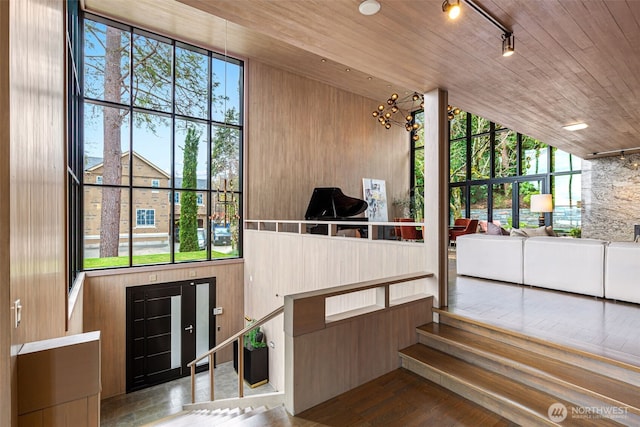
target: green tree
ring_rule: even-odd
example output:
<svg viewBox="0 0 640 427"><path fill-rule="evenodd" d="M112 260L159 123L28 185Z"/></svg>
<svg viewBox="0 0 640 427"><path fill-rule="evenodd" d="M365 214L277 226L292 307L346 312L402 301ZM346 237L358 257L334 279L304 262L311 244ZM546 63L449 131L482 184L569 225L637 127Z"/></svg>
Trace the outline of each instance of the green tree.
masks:
<svg viewBox="0 0 640 427"><path fill-rule="evenodd" d="M180 217L179 221L180 227L179 233L180 237L180 252L191 252L199 250L197 231L197 196L195 191L183 191L181 195L181 202ZM183 162L183 172L182 189L195 189L197 186L197 157L200 135L198 131L193 127L188 127L183 150L184 161Z"/></svg>

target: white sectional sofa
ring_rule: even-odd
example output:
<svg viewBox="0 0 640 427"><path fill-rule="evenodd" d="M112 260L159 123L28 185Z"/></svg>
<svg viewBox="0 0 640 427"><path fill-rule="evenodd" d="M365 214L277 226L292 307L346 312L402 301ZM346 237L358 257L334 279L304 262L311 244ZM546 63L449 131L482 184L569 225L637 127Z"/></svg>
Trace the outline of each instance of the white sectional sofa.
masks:
<svg viewBox="0 0 640 427"><path fill-rule="evenodd" d="M523 244L526 239L525 237L518 237L478 234L468 234L457 237L457 270L458 274L478 277L521 284L523 283Z"/></svg>
<svg viewBox="0 0 640 427"><path fill-rule="evenodd" d="M607 248L607 253L605 267L605 297L628 302L640 303L640 244L629 242L611 242Z"/></svg>
<svg viewBox="0 0 640 427"><path fill-rule="evenodd" d="M606 241L593 239L580 239L549 237L532 237L526 239L524 243L524 284L540 287L600 297L604 297L604 266Z"/></svg>
<svg viewBox="0 0 640 427"><path fill-rule="evenodd" d="M509 282L612 299L640 304L640 244L628 242L610 242L594 239L578 239L551 237L524 237L472 234L457 237L457 274Z"/></svg>

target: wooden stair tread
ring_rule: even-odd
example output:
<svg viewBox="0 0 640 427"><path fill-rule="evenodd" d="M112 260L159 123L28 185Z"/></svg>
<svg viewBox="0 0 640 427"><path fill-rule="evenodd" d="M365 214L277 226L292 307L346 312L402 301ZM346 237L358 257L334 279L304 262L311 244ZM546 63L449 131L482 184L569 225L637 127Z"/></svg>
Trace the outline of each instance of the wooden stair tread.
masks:
<svg viewBox="0 0 640 427"><path fill-rule="evenodd" d="M559 402L570 408L571 404L556 397L542 392L499 374L496 374L452 356L421 344L415 344L400 351L401 356L408 357L437 370L443 375L447 375L457 379L466 385L478 390L482 390L500 398L518 407L523 408L535 414L541 419L547 420L547 412L551 404ZM620 425L608 419L594 420L574 420L567 418L562 425L598 426L615 425Z"/></svg>
<svg viewBox="0 0 640 427"><path fill-rule="evenodd" d="M239 425L243 427L253 427L276 426L286 427L289 426L304 426L309 425L308 421L297 419L288 414L283 405L280 405L257 414L247 419L242 421Z"/></svg>
<svg viewBox="0 0 640 427"><path fill-rule="evenodd" d="M246 408L243 413L239 414L235 417L220 424L216 424L225 427L230 427L236 425L243 425L246 420L256 415L264 412L268 410L266 407L263 406L252 409L250 408Z"/></svg>
<svg viewBox="0 0 640 427"><path fill-rule="evenodd" d="M622 404L635 408L637 413L640 409L640 401L637 388L625 382L592 372L556 359L537 353L532 352L476 334L443 324L432 323L418 327L418 333L433 339L442 338L456 345L462 344L475 352L488 353L512 366L521 365L527 366L565 382L613 399Z"/></svg>
<svg viewBox="0 0 640 427"><path fill-rule="evenodd" d="M491 322L487 320L480 320L466 316L462 314L448 311L448 308L433 308L432 311L446 318L457 320L508 335L517 337L527 341L564 350L565 351L584 356L628 369L640 374L640 356L622 352L597 346L571 340L565 337L559 340L557 336L535 334L532 332L522 332L511 329L507 326L501 326L499 322Z"/></svg>

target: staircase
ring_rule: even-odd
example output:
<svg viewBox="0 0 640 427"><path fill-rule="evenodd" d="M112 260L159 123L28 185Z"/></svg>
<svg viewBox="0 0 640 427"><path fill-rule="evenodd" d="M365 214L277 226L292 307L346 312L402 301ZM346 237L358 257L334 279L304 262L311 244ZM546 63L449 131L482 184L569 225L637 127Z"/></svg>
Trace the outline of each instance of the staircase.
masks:
<svg viewBox="0 0 640 427"><path fill-rule="evenodd" d="M222 409L200 409L186 410L152 423L146 425L146 427L162 427L166 426L177 427L185 426L194 427L214 426L219 427L244 426L242 427L255 426L279 425L286 426L289 422L289 415L281 404L280 405L269 409L264 406L254 408L250 407L246 408Z"/></svg>
<svg viewBox="0 0 640 427"><path fill-rule="evenodd" d="M439 310L440 323L431 323L417 328L418 343L400 351L402 366L520 425L578 426L640 425L640 367L583 351L533 338Z"/></svg>

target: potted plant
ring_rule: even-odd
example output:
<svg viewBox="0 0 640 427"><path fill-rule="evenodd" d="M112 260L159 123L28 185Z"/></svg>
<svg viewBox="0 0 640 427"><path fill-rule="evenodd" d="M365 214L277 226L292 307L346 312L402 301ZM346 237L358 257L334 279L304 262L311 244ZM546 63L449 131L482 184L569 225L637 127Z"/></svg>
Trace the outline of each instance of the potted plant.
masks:
<svg viewBox="0 0 640 427"><path fill-rule="evenodd" d="M244 346L243 350L244 366L244 380L253 388L259 386L268 382L268 348L265 340L265 336L260 327L256 327L243 336ZM234 368L237 373L238 367L238 346L236 340L233 345L234 353ZM245 316L249 326L256 320Z"/></svg>

